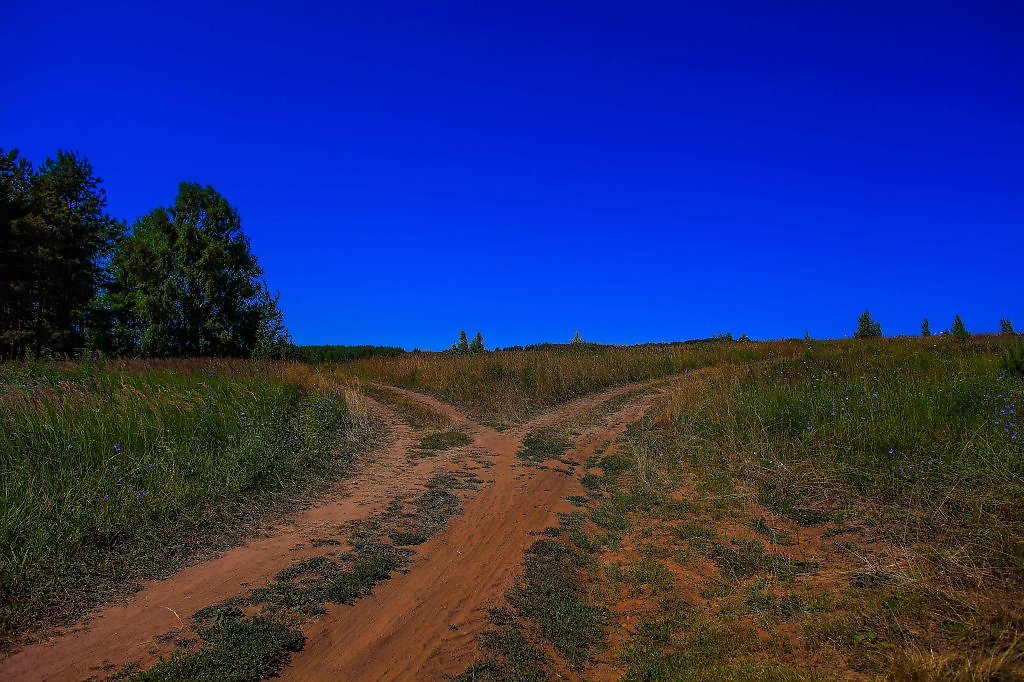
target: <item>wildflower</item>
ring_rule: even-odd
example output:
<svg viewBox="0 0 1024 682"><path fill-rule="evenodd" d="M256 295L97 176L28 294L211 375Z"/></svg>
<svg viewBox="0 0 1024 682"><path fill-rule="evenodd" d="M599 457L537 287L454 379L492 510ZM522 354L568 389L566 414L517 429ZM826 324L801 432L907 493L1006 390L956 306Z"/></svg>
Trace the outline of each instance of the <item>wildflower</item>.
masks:
<svg viewBox="0 0 1024 682"><path fill-rule="evenodd" d="M113 446L116 453L120 453L121 452L121 448L119 444L115 442L114 446Z"/></svg>
<svg viewBox="0 0 1024 682"><path fill-rule="evenodd" d="M889 454L894 454L894 449L889 449Z"/></svg>

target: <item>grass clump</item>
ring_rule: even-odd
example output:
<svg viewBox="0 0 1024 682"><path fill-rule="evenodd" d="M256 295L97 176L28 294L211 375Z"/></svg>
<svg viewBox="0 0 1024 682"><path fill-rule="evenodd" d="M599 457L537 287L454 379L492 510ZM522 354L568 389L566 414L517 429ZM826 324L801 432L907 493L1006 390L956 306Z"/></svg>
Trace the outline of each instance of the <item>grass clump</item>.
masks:
<svg viewBox="0 0 1024 682"><path fill-rule="evenodd" d="M455 678L458 682L542 682L548 679L547 669L550 664L543 652L527 635L527 631L508 607L499 607L489 612L488 617L490 627L481 634L479 644L485 655L483 659L475 662L465 671Z"/></svg>
<svg viewBox="0 0 1024 682"><path fill-rule="evenodd" d="M716 541L710 542L709 553L724 575L736 580L741 580L762 573L768 573L789 581L796 575L811 572L818 568L818 564L814 562L794 560L781 556L765 553L763 544L755 540L733 540L726 544Z"/></svg>
<svg viewBox="0 0 1024 682"><path fill-rule="evenodd" d="M432 478L428 483L428 489L411 501L411 511L403 516L401 520L395 522L395 528L390 531L390 536L395 545L402 546L417 545L427 541L443 528L450 518L461 512L461 504L458 496L453 493L452 489L466 487L471 484L464 483L451 474L443 474ZM402 504L397 503L389 510L390 514L397 517Z"/></svg>
<svg viewBox="0 0 1024 682"><path fill-rule="evenodd" d="M463 446L468 445L472 443L472 439L465 431L459 430L450 430L428 434L422 437L419 443L420 449L426 451L440 451Z"/></svg>
<svg viewBox="0 0 1024 682"><path fill-rule="evenodd" d="M291 653L302 650L305 640L304 635L265 618L255 617L250 619L228 619L200 631L204 644L200 650L188 653L177 653L147 670L129 677L138 682L176 682L184 680L208 682L255 682L275 675L288 663Z"/></svg>
<svg viewBox="0 0 1024 682"><path fill-rule="evenodd" d="M572 445L571 441L557 429L537 429L526 434L523 439L523 446L517 454L521 460L538 463L553 459L560 459Z"/></svg>
<svg viewBox="0 0 1024 682"><path fill-rule="evenodd" d="M517 585L509 595L509 602L518 613L532 621L546 640L572 665L577 665L586 660L589 651L603 641L602 627L605 617L604 609L590 602L580 584L578 576L580 556L568 546L553 540L544 539L534 543L527 552L524 573Z"/></svg>

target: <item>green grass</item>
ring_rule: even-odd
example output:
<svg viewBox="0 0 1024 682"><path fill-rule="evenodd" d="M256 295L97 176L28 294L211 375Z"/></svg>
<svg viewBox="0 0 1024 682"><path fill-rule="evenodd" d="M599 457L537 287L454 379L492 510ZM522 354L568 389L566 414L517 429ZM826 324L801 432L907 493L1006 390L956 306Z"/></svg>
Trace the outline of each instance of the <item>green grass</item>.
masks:
<svg viewBox="0 0 1024 682"><path fill-rule="evenodd" d="M344 474L354 451L362 446L370 432L364 418L348 411L343 389L298 366L209 361L111 362L103 365L49 363L0 365L0 591L6 596L0 608L0 640L41 620L60 621L113 594L133 578L167 575L204 547L228 545L249 530L235 520L293 507L295 500Z"/></svg>
<svg viewBox="0 0 1024 682"><path fill-rule="evenodd" d="M394 505L390 512L395 519L393 523L394 527L390 534L394 544L402 546L417 545L427 541L443 528L451 517L461 511L460 501L451 489L464 486L449 474L433 477L428 485L428 489L411 502L411 512L399 515L400 505Z"/></svg>
<svg viewBox="0 0 1024 682"><path fill-rule="evenodd" d="M676 447L727 458L734 472L753 482L759 498L768 508L807 526L842 518L848 506L869 502L894 511L898 516L913 515L917 537L966 552L967 565L946 566L970 583L967 573L996 571L1006 576L1020 576L1024 569L1024 458L1019 416L1024 412L1024 381L1004 372L1000 362L1001 339L991 338L967 342L902 340L815 345L798 359L770 364L709 382L695 404L675 414Z"/></svg>

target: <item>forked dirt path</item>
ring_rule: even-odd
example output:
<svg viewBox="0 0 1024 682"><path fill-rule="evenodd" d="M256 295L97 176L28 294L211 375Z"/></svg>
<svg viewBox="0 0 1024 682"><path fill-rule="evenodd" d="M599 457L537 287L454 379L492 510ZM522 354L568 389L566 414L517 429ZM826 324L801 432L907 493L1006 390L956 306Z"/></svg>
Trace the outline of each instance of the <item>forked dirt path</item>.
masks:
<svg viewBox="0 0 1024 682"><path fill-rule="evenodd" d="M485 626L486 608L499 602L523 567L523 554L541 530L558 523L557 514L573 509L565 497L584 491L579 480L585 470L583 466L537 468L516 458L524 433L579 414L635 387L621 387L573 402L509 432L501 433L477 425L474 445L493 457L488 474L494 481L464 504L464 514L453 518L445 529L421 546L409 570L378 586L371 595L350 606L329 606L325 617L305 625L306 646L282 673L284 680L440 680L464 671L477 655L477 637ZM586 429L563 459L583 463L640 417L654 399L651 393L612 414L603 425ZM430 405L457 418L458 412L430 398Z"/></svg>
<svg viewBox="0 0 1024 682"><path fill-rule="evenodd" d="M423 394L387 386L380 387L425 404L465 428L474 442L441 458L409 458L417 434L390 408L367 397L368 405L393 428L390 442L360 458L356 471L317 505L289 517L262 535L210 559L188 567L164 580L149 583L125 602L100 608L73 626L0 660L0 680L65 680L102 679L132 662L145 669L173 650L173 642L160 643L166 633L185 630L197 610L247 593L250 587L268 583L282 569L296 561L326 552L322 541L347 542L347 524L385 509L393 499L420 492L438 468L476 468L470 452L489 460L488 483L464 502L464 512L450 520L447 527L419 547L409 569L378 585L371 595L349 605L328 605L326 616L305 624L306 646L283 672L285 680L441 679L464 670L476 655L476 637L485 625L485 607L500 600L522 568L523 554L537 533L557 522L557 513L571 510L565 496L580 493L583 467L536 467L516 458L523 436L531 430L579 417L609 400L640 389L647 392L581 433L565 457L582 463L641 416L654 399L656 388L672 378L617 387L571 401L513 430L500 432L476 422L458 408Z"/></svg>

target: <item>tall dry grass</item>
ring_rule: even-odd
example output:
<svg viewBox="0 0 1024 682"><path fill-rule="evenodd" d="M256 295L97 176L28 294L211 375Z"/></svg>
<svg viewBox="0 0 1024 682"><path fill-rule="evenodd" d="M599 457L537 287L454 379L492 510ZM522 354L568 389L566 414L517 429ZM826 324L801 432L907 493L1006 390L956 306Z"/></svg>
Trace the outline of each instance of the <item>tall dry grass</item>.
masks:
<svg viewBox="0 0 1024 682"><path fill-rule="evenodd" d="M629 347L591 346L462 355L440 353L408 354L393 358L370 358L338 366L339 370L363 379L425 392L461 406L489 422L501 425L515 424L562 402L615 385L653 379L725 362L745 363L792 354L799 344L792 342L771 343L713 343L686 345L658 345Z"/></svg>

